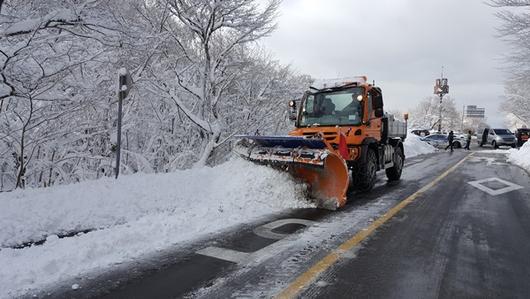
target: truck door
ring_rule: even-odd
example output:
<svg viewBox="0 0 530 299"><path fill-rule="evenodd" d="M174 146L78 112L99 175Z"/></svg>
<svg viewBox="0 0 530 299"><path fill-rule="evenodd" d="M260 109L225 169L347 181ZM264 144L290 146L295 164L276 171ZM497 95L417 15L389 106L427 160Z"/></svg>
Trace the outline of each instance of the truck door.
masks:
<svg viewBox="0 0 530 299"><path fill-rule="evenodd" d="M373 104L372 99L374 95L378 94L375 89L371 89L367 95L366 111L367 119L366 119L369 124L365 129L368 136L374 138L378 141L382 140L381 139L381 129L382 125L381 118L376 118L374 114Z"/></svg>

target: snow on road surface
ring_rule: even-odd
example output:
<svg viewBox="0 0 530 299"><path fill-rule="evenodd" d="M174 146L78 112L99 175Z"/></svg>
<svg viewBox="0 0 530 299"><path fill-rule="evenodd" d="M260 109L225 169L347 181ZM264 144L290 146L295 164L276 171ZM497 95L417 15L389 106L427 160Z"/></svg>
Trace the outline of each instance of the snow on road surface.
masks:
<svg viewBox="0 0 530 299"><path fill-rule="evenodd" d="M422 154L426 154L435 152L436 150L433 146L421 140L420 137L412 133L408 132L407 136L404 143L404 149L406 158L417 156Z"/></svg>
<svg viewBox="0 0 530 299"><path fill-rule="evenodd" d="M528 171L530 171L530 142L525 142L523 146L517 149L513 148L509 149L501 149L481 150L480 153L493 154L503 154L507 156L507 161L511 163L519 166L523 168Z"/></svg>
<svg viewBox="0 0 530 299"><path fill-rule="evenodd" d="M508 152L508 161L514 164L522 167L528 171L530 171L530 142L525 142L521 148L517 149L510 149Z"/></svg>
<svg viewBox="0 0 530 299"><path fill-rule="evenodd" d="M294 182L288 174L279 172L267 167L255 165L239 159L235 159L216 167L185 170L167 174L139 174L122 177L118 180L109 178L50 188L21 190L0 194L0 285L0 298L18 296L41 288L51 284L103 269L114 264L130 261L160 250L190 241L252 219L290 208L313 207L304 198L303 186ZM44 244L17 249L9 248L25 242L40 240L46 238ZM89 233L80 233L72 237L61 238L57 235L94 228Z"/></svg>

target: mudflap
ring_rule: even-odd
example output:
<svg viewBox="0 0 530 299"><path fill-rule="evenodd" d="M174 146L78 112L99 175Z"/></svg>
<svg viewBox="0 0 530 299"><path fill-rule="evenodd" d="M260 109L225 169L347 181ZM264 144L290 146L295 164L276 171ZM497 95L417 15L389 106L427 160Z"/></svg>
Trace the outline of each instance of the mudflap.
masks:
<svg viewBox="0 0 530 299"><path fill-rule="evenodd" d="M348 169L344 159L334 153L330 153L326 158L323 166L315 166L308 164L296 164L291 167L290 171L295 178L300 179L309 185L311 198L315 199L319 207L332 210L339 208L345 205L347 201L347 192L349 184L349 180Z"/></svg>

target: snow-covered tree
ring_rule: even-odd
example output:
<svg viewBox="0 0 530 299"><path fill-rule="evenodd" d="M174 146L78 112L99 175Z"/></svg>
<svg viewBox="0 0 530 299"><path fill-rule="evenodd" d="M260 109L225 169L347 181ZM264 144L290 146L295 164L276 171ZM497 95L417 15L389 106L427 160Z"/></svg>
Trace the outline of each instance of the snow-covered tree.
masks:
<svg viewBox="0 0 530 299"><path fill-rule="evenodd" d="M530 123L530 88L529 84L530 76L526 79L523 78L519 79L513 79L507 82L505 86L505 97L506 99L501 106L501 110L508 114L512 114L517 118L526 123Z"/></svg>
<svg viewBox="0 0 530 299"><path fill-rule="evenodd" d="M29 186L46 186L108 176L113 172L116 140L117 96L117 70L125 66L132 75L133 85L128 97L124 102L121 173L148 172L162 172L223 161L230 150L231 136L237 133L283 133L289 124L287 120L287 101L300 96L311 80L308 76L298 75L269 56L258 44L259 39L272 31L278 3L236 0L229 1L61 0L42 1L26 0L4 0L0 6L0 164L0 190Z"/></svg>
<svg viewBox="0 0 530 299"><path fill-rule="evenodd" d="M437 129L440 120L439 115L440 104L439 101L439 97L435 96L431 96L426 98L419 103L416 108L411 111L409 120L411 128L424 129ZM442 103L442 129L443 131L460 129L461 125L461 115L456 108L455 101L449 96L444 96Z"/></svg>
<svg viewBox="0 0 530 299"><path fill-rule="evenodd" d="M83 66L103 56L106 51L101 45L107 35L105 26L97 23L103 12L97 8L100 1L51 1L44 3L29 1L5 1L2 7L2 24L0 28L0 58L1 80L0 109L3 113L2 118L1 151L14 158L16 171L14 177L15 187L23 187L27 176L42 172L28 167L32 160L47 156L46 144L68 134L76 129L77 125L70 122L66 127L63 121L76 115L86 103L84 97L80 96L84 87L82 81Z"/></svg>
<svg viewBox="0 0 530 299"><path fill-rule="evenodd" d="M173 18L179 21L167 29L177 44L182 55L167 72L171 72L178 86L170 86L166 81L155 80L151 81L161 91L166 94L200 132L201 142L196 149L200 154L196 165L200 166L205 165L215 149L224 143L231 136L225 134L226 128L223 118L232 107L224 105L231 96L231 88L236 81L243 79L241 70L245 69L249 63L242 55L250 44L271 33L275 26L274 21L279 2L275 0L269 1L261 10L258 1L248 0L167 0L168 6Z"/></svg>
<svg viewBox="0 0 530 299"><path fill-rule="evenodd" d="M530 0L492 0L488 3L494 7L503 8L495 14L502 21L502 25L498 29L499 37L508 42L512 45L512 51L507 58L512 67L511 69L515 75L529 77L530 73Z"/></svg>
<svg viewBox="0 0 530 299"><path fill-rule="evenodd" d="M492 0L489 4L495 7L502 8L496 15L502 20L502 25L498 30L500 38L506 41L512 45L512 51L507 55L506 60L508 64L508 71L511 75L505 86L505 95L506 99L501 106L502 110L526 123L530 123L530 88L529 88L530 76L530 0Z"/></svg>

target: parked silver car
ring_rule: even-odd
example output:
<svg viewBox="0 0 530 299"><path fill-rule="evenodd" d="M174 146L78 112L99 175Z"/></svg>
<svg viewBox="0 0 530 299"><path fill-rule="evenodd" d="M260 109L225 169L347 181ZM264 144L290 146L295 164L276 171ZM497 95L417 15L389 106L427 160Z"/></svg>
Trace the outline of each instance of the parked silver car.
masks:
<svg viewBox="0 0 530 299"><path fill-rule="evenodd" d="M477 138L478 143L481 147L485 145L492 145L495 149L503 145L510 146L515 148L517 144L517 140L514 134L510 130L502 128L485 128L482 133L481 137Z"/></svg>
<svg viewBox="0 0 530 299"><path fill-rule="evenodd" d="M441 148L446 147L448 144L448 136L444 134L440 134L436 133L425 137L420 138L421 140L426 142L434 146L434 147ZM453 146L456 148L460 148L466 143L462 139L456 136L454 137Z"/></svg>

